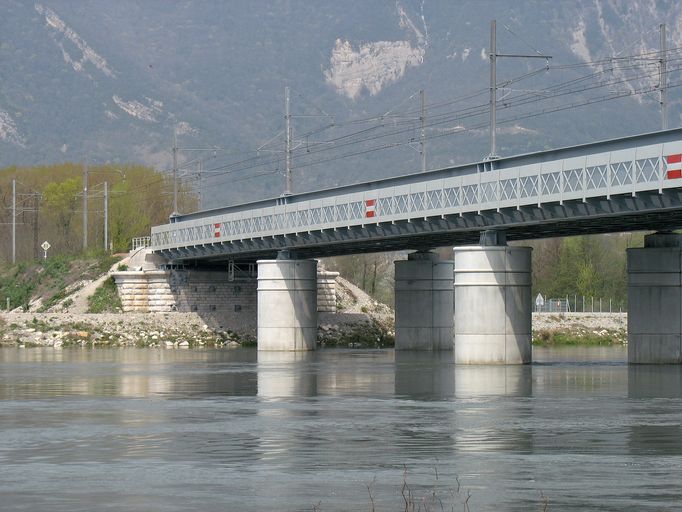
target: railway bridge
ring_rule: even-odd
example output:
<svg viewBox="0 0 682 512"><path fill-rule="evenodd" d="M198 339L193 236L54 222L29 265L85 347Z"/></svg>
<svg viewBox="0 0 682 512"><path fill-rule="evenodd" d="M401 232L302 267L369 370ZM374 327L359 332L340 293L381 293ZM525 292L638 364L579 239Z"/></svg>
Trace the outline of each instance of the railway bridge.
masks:
<svg viewBox="0 0 682 512"><path fill-rule="evenodd" d="M647 237L644 248L629 249L628 355L630 363L682 363L682 237L671 232L682 227L682 129L675 129L498 159L318 191L302 193L171 217L170 223L151 228L151 250L173 265L228 266L244 262L258 265L258 350L313 350L315 345L317 323L315 278L317 257L396 250L413 250L406 261L396 261L396 349L454 350L457 363L526 363L531 361L531 249L506 242L561 236L643 230L657 232ZM439 261L431 249L444 246L454 246L453 261Z"/></svg>

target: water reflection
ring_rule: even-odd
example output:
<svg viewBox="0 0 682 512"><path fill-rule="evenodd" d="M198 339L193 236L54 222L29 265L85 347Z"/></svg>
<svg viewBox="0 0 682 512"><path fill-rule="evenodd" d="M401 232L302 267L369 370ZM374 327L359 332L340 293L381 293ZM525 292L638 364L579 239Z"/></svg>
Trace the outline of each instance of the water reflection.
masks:
<svg viewBox="0 0 682 512"><path fill-rule="evenodd" d="M454 356L452 352L397 351L395 355L395 392L396 396L419 400L440 400L450 398L466 398L495 395L506 396L531 396L533 388L532 367L528 365L503 365L489 366L463 365L459 366L454 364Z"/></svg>
<svg viewBox="0 0 682 512"><path fill-rule="evenodd" d="M316 352L306 352L262 351L257 353L257 368L258 380L257 384L258 396L265 399L279 399L295 397L317 396L317 381Z"/></svg>
<svg viewBox="0 0 682 512"><path fill-rule="evenodd" d="M145 350L136 349L102 350L0 349L0 399L44 398L68 395L133 397L214 395L219 396L256 396L269 399L300 396L337 395L395 396L416 400L437 400L486 396L583 395L587 392L638 398L682 398L682 365L625 365L623 349L598 348L592 349L535 349L536 364L532 365L508 366L455 366L450 352L330 351L293 353L283 352L258 352L254 350L208 351ZM590 362L565 362L582 359Z"/></svg>
<svg viewBox="0 0 682 512"><path fill-rule="evenodd" d="M631 398L682 398L682 366L678 365L632 365L628 367L628 396Z"/></svg>
<svg viewBox="0 0 682 512"><path fill-rule="evenodd" d="M121 495L120 506L168 511L190 508L205 510L308 510L321 500L323 510L369 510L366 485L376 479L374 490L383 510L402 509L400 487L406 466L413 491L431 492L436 466L444 490L458 479L472 492L471 510L541 510L539 491L550 497L552 510L612 509L652 510L670 508L673 501L682 499L682 484L670 476L682 473L682 366L627 366L621 348L610 350L534 350L536 364L523 366L455 366L450 353L326 350L310 353L258 353L254 350L106 350L0 349L0 491L5 509L91 510Z"/></svg>
<svg viewBox="0 0 682 512"><path fill-rule="evenodd" d="M135 348L94 350L90 349L68 349L58 350L48 349L0 349L0 364L3 370L0 374L0 399L6 399L27 397L45 398L69 395L112 396L140 398L158 395L169 395L216 394L253 396L257 395L256 372L256 352L252 350L212 351L189 351L142 349Z"/></svg>
<svg viewBox="0 0 682 512"><path fill-rule="evenodd" d="M329 396L355 396L369 398L393 397L394 392L394 373L393 368L394 352L389 350L351 351L345 350L319 351L320 371L318 379L320 393Z"/></svg>
<svg viewBox="0 0 682 512"><path fill-rule="evenodd" d="M453 351L435 352L413 351L395 351L395 383L394 388L396 397L403 397L415 400L440 400L454 396L455 380L454 356Z"/></svg>
<svg viewBox="0 0 682 512"><path fill-rule="evenodd" d="M533 395L532 367L528 365L500 365L498 366L457 366L455 373L456 393L458 398L464 398L491 395L525 397Z"/></svg>
<svg viewBox="0 0 682 512"><path fill-rule="evenodd" d="M651 455L678 456L682 455L682 427L678 415L670 410L670 399L682 399L682 365L630 365L628 369L628 396L631 400L629 404L628 416L639 420L628 427L628 445L630 453L634 455Z"/></svg>

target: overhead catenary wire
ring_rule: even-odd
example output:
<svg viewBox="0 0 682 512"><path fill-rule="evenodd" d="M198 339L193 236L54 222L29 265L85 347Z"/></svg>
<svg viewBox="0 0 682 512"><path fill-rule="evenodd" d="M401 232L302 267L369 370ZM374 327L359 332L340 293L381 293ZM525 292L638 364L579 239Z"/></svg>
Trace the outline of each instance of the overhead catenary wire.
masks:
<svg viewBox="0 0 682 512"><path fill-rule="evenodd" d="M384 121L356 132L344 134L322 141L311 141L305 153L300 153L298 158L313 158L321 152L326 152L358 144L367 144L374 140L402 135L414 130L410 121L391 121L390 125L399 128L371 137L363 137L369 133L387 127L386 119L381 116L363 118L336 124L335 128L379 121ZM601 69L584 76L550 86L547 90L555 92L541 98L529 93L513 94L499 103L499 109L506 109L613 86L637 80L651 78L653 73L647 73L636 76L601 81L588 86L574 87L570 86L610 73L612 69ZM424 109L432 111L427 128L436 128L442 125L483 115L487 112L485 103L434 115L433 110L482 95L486 90L482 90L445 102L427 104ZM281 164L281 157L265 159L260 155L207 169L207 180L257 168ZM577 68L611 63L615 60L626 61L645 59L648 54L652 61L659 52L647 52L634 56L602 59L584 63L552 66L551 70ZM649 93L657 90L653 87L638 90L634 93L613 93L599 101ZM473 130L480 130L481 126L459 129L449 129L435 135L427 135L427 139L435 138ZM635 61L619 67L619 71L623 72L636 69L651 62L644 60L644 64ZM387 143L367 151L375 151L407 144L414 142L410 140ZM542 68L505 82L501 86L520 81L524 75L529 77L546 71ZM334 156L333 160L364 154L367 150ZM311 161L297 166L303 168L332 160L328 159ZM540 114L529 114L514 119L525 119L531 116L558 111L550 108L542 110ZM560 109L573 108L592 103L590 99L588 102L574 103ZM679 53L680 48L668 49L668 55ZM679 67L671 67L667 73L679 71ZM401 115L409 115L412 111L401 111ZM162 182L167 177L161 177L153 183ZM265 174L274 174L281 171L274 170ZM679 57L670 59L670 62L679 61ZM152 182L140 186L153 186ZM669 88L678 86L670 83ZM317 131L322 133L327 127ZM242 154L248 154L253 152L246 151ZM510 120L501 120L502 124ZM260 173L253 178L264 174Z"/></svg>
<svg viewBox="0 0 682 512"><path fill-rule="evenodd" d="M609 101L648 93L657 90L653 87L648 87L634 92L628 91L606 95L588 100L545 109L500 120L500 124L505 124L548 114ZM353 157L406 145L412 141L402 142L393 142L341 155L334 156L300 164L298 168L305 168L346 158ZM486 127L488 123L482 123L470 127L452 130L441 133L427 136L427 140L431 140L451 135L469 133L474 131L478 131ZM674 88L682 86L682 82L678 82L669 84L668 88ZM221 181L213 185L218 185L227 182Z"/></svg>
<svg viewBox="0 0 682 512"><path fill-rule="evenodd" d="M478 96L486 93L488 89L482 89L471 94L461 96L450 101L425 105L425 110L428 112L435 108L458 102ZM578 81L583 81L608 72L611 70L600 70L592 73L557 85L551 86L546 89L561 88L567 86ZM369 122L386 119L380 115L359 119L351 120L344 123L337 123L335 127L341 127L347 125L359 123ZM380 124L359 131L359 132L341 135L337 139L345 139L383 127L386 124ZM500 84L503 87L508 84L516 83L526 77L544 70L544 66L542 69L527 73L511 79ZM611 61L614 59L603 59L582 63L578 66L590 66ZM187 167L199 161L206 162L211 158L205 158L201 159L196 159L182 164L181 167ZM623 57L620 59L628 59L645 55L655 55L660 52L647 52L649 53L632 56ZM487 103L482 103L479 105L468 107L464 110L474 111L477 108L481 108L487 105ZM420 112L417 110L399 112L401 116L406 117L411 114ZM310 145L333 142L335 138L323 141L311 141ZM234 164L238 164L256 160L260 157L252 157L254 158L239 161ZM315 132L323 131L329 127L302 134L308 136ZM259 150L241 151L242 154L253 154ZM668 53L681 50L681 48L668 49ZM561 69L567 66L553 66L552 69ZM632 69L637 65L633 65L623 69ZM440 115L452 115L451 111ZM573 92L581 92L585 89L580 89Z"/></svg>
<svg viewBox="0 0 682 512"><path fill-rule="evenodd" d="M459 121L487 113L487 109L482 104L479 110L475 111L465 112L462 114L449 115L435 121L431 121L426 125L430 128L455 121ZM610 86L617 85L629 80L625 78L623 79L611 80L586 87L561 92L543 99L551 99ZM505 109L520 105L524 105L541 101L536 98L521 97L521 101L517 102L509 101L499 105L501 109ZM364 139L360 142L365 142L402 134L412 131L412 128L401 128L403 129L393 131ZM333 148L321 148L315 152L327 151L352 145L356 141L350 141L337 145ZM679 70L680 68L670 69L670 72ZM244 167L243 170L247 170L252 167ZM651 76L649 75L642 75L639 77ZM230 168L231 172L236 169Z"/></svg>
<svg viewBox="0 0 682 512"><path fill-rule="evenodd" d="M594 67L603 64L611 63L615 60L629 60L641 58L650 58L652 64L660 52L652 51L623 57L612 57L574 64L560 65L552 65L550 69L554 70L590 66ZM428 113L433 109L442 107L485 94L488 89L482 89L471 94L461 96L450 101L425 105L425 109ZM352 120L342 123L337 123L335 127L341 127L347 125L386 120L380 115L365 118ZM559 85L556 87L565 87L578 81L583 81L593 77L611 71L602 69L583 77L579 77ZM516 77L502 83L501 86L518 82L526 77L545 71L545 67ZM341 135L338 139L345 139L353 137L364 132L373 131L386 125L381 124L364 129L358 133L354 133ZM334 140L312 141L309 145L316 145L322 143L328 144ZM400 112L401 117L418 112L418 110ZM668 54L681 51L681 47L667 49ZM201 160L196 159L183 164L184 168ZM486 104L466 108L471 111ZM244 154L253 153L256 151L244 151ZM322 131L330 127L324 127L316 132ZM315 132L310 132L302 135L308 136ZM255 157L246 161L253 161L259 158ZM625 69L637 67L637 65L632 65ZM204 164L209 159L201 159ZM246 162L243 160L235 165ZM584 90L578 90L574 92L581 92ZM450 115L450 113L445 113L444 115ZM205 172L213 172L209 170Z"/></svg>
<svg viewBox="0 0 682 512"><path fill-rule="evenodd" d="M517 121L551 113L616 99L648 93L656 90L654 86L633 92L624 92L606 95L595 99L560 106L501 120L501 124ZM402 146L410 143L413 141L405 141L401 142L392 142L361 150L300 164L299 168L305 168L320 164ZM442 133L427 136L427 140L475 131L485 128L486 122L466 128L459 128L446 130ZM240 178L230 177L229 182L242 181L266 175L275 174L282 171L276 169ZM230 175L236 172L251 170L259 165L249 166L217 173L214 177ZM278 158L258 165L280 164L282 158ZM669 84L669 88L679 87L681 83ZM213 184L215 186L227 182L221 181ZM612 85L608 83L600 86Z"/></svg>
<svg viewBox="0 0 682 512"><path fill-rule="evenodd" d="M543 110L536 112L500 120L498 124L507 124L509 123L575 108L581 107L651 92L656 90L654 87L647 90L642 90L634 93L630 92L623 92L616 95L610 95L586 101ZM336 157L321 159L305 164L301 164L298 168L304 168L345 158L362 155L406 145L409 142L394 142L348 154ZM442 137L473 132L478 131L487 127L487 123L482 123L478 125L463 129L429 136L426 140L431 140ZM682 87L682 82L669 84L668 88Z"/></svg>

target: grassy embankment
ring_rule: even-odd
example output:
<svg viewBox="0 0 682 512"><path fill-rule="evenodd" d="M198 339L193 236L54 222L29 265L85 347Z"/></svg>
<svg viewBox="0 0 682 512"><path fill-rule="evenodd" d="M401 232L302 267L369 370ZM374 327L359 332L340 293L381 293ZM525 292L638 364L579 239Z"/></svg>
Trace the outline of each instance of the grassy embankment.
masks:
<svg viewBox="0 0 682 512"><path fill-rule="evenodd" d="M9 298L10 309L21 308L28 311L29 305L41 301L35 311L43 313L78 290L82 281L95 279L107 271L117 261L117 257L99 254L87 259L65 256L57 256L36 262L20 263L16 265L0 265L0 308L5 309ZM98 289L90 305L92 312L114 311L120 306L113 282L106 281L102 291ZM68 299L63 305L68 306Z"/></svg>
<svg viewBox="0 0 682 512"><path fill-rule="evenodd" d="M598 333L589 332L583 333L576 333L568 331L554 330L542 330L534 333L532 342L534 346L575 346L579 345L584 346L604 346L621 345L625 344L626 336L625 331L608 331L604 330Z"/></svg>
<svg viewBox="0 0 682 512"><path fill-rule="evenodd" d="M108 277L102 285L95 291L93 295L88 298L88 313L105 313L118 312L122 311L122 305L114 279L112 277Z"/></svg>

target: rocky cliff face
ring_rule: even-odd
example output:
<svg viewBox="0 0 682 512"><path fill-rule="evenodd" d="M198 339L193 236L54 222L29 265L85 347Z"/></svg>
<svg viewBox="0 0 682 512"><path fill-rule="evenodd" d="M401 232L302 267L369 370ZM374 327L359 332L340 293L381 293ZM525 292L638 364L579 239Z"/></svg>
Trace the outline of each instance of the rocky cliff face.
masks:
<svg viewBox="0 0 682 512"><path fill-rule="evenodd" d="M490 18L498 18L498 48L505 53L531 53L537 50L553 56L548 72L538 60L499 59L499 77L502 101L522 90L542 90L554 83L576 79L576 91L590 72L613 84L597 90L611 95L623 91L625 99L548 116L530 117L501 126L501 154L509 154L652 130L659 126L655 94L633 94L644 88L657 87L656 60L644 61L633 75L630 61L606 59L656 50L659 22L667 22L670 48L682 47L682 3L670 1L586 1L580 2L403 0L367 3L344 0L311 4L303 0L272 0L268 2L132 1L86 3L63 0L44 0L34 3L5 0L0 28L0 166L71 160L139 162L169 168L172 129L178 129L181 147L218 147L235 151L250 151L266 143L283 128L283 85L292 87L292 113L307 116L294 118L297 183L300 188L315 188L419 169L419 155L406 144L417 139L418 89L426 90L430 121L429 166L438 167L480 158L487 154L486 116L458 118L453 112L486 102L488 29ZM204 183L206 206L280 193L282 161L271 151L247 166L238 163L234 174ZM390 149L366 152L374 125L358 124L358 132L343 149L317 144L348 136L340 127L376 115L381 126L406 127L396 138L376 139ZM250 153L234 155L218 151L205 157L204 169L231 170L230 163L256 157ZM681 108L675 88L671 92L670 126L679 125ZM680 81L678 52L671 55L670 81ZM283 144L277 137L266 149L279 151ZM532 102L509 112L531 113ZM569 97L578 103L590 93L578 92ZM181 160L192 160L197 154L181 153ZM529 77L515 83L510 80L526 73ZM585 67L563 66L598 61ZM318 158L309 156L323 148ZM357 153L352 159L337 157Z"/></svg>

